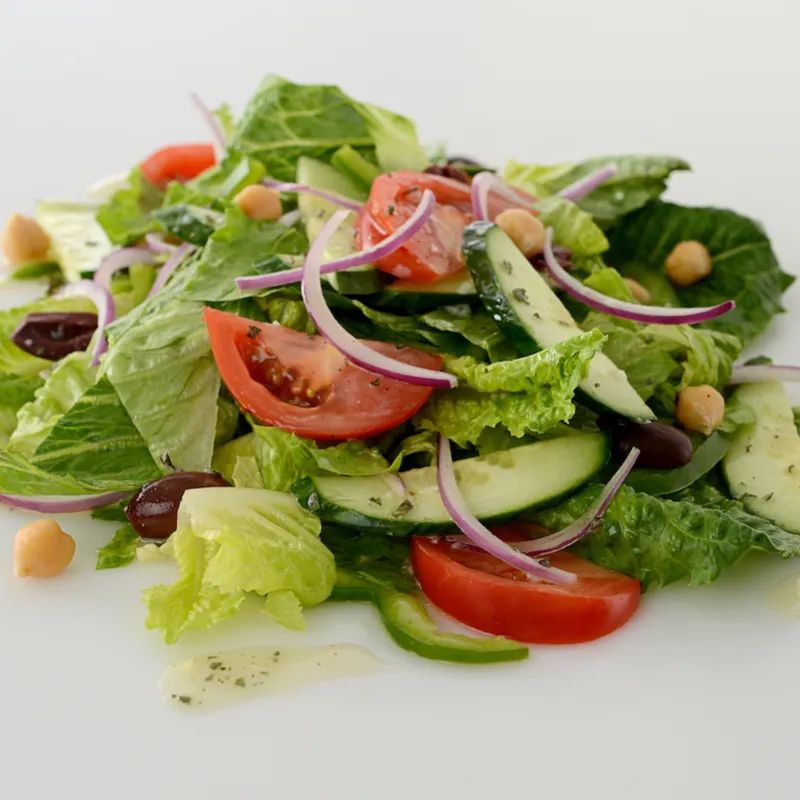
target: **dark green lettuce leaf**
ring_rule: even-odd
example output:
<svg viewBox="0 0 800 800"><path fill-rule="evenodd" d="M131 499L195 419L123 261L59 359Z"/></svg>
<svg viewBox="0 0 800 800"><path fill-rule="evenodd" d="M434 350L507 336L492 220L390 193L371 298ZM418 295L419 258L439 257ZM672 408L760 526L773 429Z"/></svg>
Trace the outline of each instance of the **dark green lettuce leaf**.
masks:
<svg viewBox="0 0 800 800"><path fill-rule="evenodd" d="M476 310L465 304L444 306L431 312L423 314L419 318L424 324L434 329L457 334L463 337L471 344L485 351L491 361L502 361L516 358L520 355L517 349L502 333L490 314L483 309Z"/></svg>
<svg viewBox="0 0 800 800"><path fill-rule="evenodd" d="M599 564L640 580L644 589L680 581L694 586L712 582L749 552L759 550L778 554L784 557L800 555L800 536L789 533L769 522L746 512L741 504L727 498L711 486L702 485L688 489L669 500L635 492L624 486L606 512L597 529L572 549ZM588 509L602 489L601 485L591 485L556 507L535 513L534 518L549 529L557 530L572 522Z"/></svg>
<svg viewBox="0 0 800 800"><path fill-rule="evenodd" d="M795 279L781 271L765 231L757 222L728 210L698 207L685 207L669 203L654 202L625 217L610 235L611 249L605 258L624 274L640 280L645 270L663 275L665 260L675 246L683 240L695 240L705 244L712 258L712 275L690 287L674 290L678 303L684 306L709 306L731 299L736 300L736 309L702 326L735 335L745 344L764 331L774 315L783 311L781 295Z"/></svg>
<svg viewBox="0 0 800 800"><path fill-rule="evenodd" d="M161 206L163 196L161 192L141 175L141 169L137 166L130 174L127 186L117 191L110 200L98 208L96 218L111 242L123 246L132 244L158 227L152 213Z"/></svg>
<svg viewBox="0 0 800 800"><path fill-rule="evenodd" d="M17 426L17 415L21 407L33 400L37 389L43 384L43 380L38 376L22 377L16 375L0 373L0 447L5 447Z"/></svg>

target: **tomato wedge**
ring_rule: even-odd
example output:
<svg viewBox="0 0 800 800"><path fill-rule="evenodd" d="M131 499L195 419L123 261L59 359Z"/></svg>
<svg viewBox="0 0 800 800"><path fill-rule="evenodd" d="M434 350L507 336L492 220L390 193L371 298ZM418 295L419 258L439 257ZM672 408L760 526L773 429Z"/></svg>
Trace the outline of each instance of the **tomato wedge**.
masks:
<svg viewBox="0 0 800 800"><path fill-rule="evenodd" d="M474 220L470 186L455 180L426 173L400 171L381 175L373 182L370 197L354 223L357 244L362 250L377 244L390 235L411 217L420 201L424 190L429 189L435 194L437 204L430 219L421 230L401 248L375 263L380 269L401 278L423 283L433 283L464 268L461 250L464 227ZM516 204L494 193L489 196L489 211L492 218L502 210L521 205L523 200Z"/></svg>
<svg viewBox="0 0 800 800"><path fill-rule="evenodd" d="M641 591L638 581L594 564L564 550L548 557L553 566L577 574L578 582L568 586L531 582L522 572L510 567L491 555L465 548L452 539L416 537L412 540L411 559L414 573L427 597L443 611L462 623L481 631L504 636L526 643L563 644L587 642L609 634L626 623L638 608Z"/></svg>
<svg viewBox="0 0 800 800"><path fill-rule="evenodd" d="M151 183L160 188L164 188L170 181L178 181L185 182L195 177L216 164L216 159L213 144L185 144L167 146L157 151L144 160L141 164L142 175Z"/></svg>
<svg viewBox="0 0 800 800"><path fill-rule="evenodd" d="M430 397L433 388L417 386L378 376L350 363L321 336L312 336L277 325L261 323L206 307L204 315L214 356L224 382L240 406L262 423L317 440L359 439L382 433L399 425L414 415ZM406 364L432 369L441 368L442 358L412 348L374 341L365 341L369 347Z"/></svg>

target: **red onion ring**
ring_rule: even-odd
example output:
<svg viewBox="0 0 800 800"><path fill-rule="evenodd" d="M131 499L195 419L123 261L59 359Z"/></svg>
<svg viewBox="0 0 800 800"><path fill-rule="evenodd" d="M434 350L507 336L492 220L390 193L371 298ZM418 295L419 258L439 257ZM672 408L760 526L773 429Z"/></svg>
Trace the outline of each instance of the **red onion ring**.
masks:
<svg viewBox="0 0 800 800"><path fill-rule="evenodd" d="M719 317L735 308L735 302L730 300L713 307L687 308L646 307L633 303L616 300L586 286L563 269L554 256L552 246L553 230L548 227L543 255L546 269L555 283L575 299L594 309L610 315L640 323L670 325L701 323Z"/></svg>
<svg viewBox="0 0 800 800"><path fill-rule="evenodd" d="M163 287L174 271L179 267L194 248L189 243L184 243L177 247L168 260L161 269L147 297L149 299L158 293Z"/></svg>
<svg viewBox="0 0 800 800"><path fill-rule="evenodd" d="M7 505L15 509L44 513L76 513L109 506L129 496L129 493L121 492L109 492L95 495L78 495L74 497L54 496L30 497L0 494L0 504Z"/></svg>
<svg viewBox="0 0 800 800"><path fill-rule="evenodd" d="M559 193L559 196L572 202L576 202L585 197L616 174L616 166L611 163L601 168L568 186Z"/></svg>
<svg viewBox="0 0 800 800"><path fill-rule="evenodd" d="M481 172L474 177L471 186L471 195L473 210L473 214L477 220L490 220L489 195L492 192L514 203L520 208L535 209L534 198L517 190L500 180L493 172Z"/></svg>
<svg viewBox="0 0 800 800"><path fill-rule="evenodd" d="M110 292L91 280L82 280L65 287L58 292L58 296L81 296L86 297L93 302L97 309L98 315L98 325L94 340L90 365L97 366L101 356L107 351L108 345L104 334L105 328L116 319L116 309L115 302Z"/></svg>
<svg viewBox="0 0 800 800"><path fill-rule="evenodd" d="M213 112L202 100L195 92L190 94L191 99L204 119L210 131L215 153L216 161L219 164L224 156L227 147L227 139L225 133L219 120Z"/></svg>
<svg viewBox="0 0 800 800"><path fill-rule="evenodd" d="M176 248L176 246L166 243L160 235L153 233L149 233L145 235L145 240L150 250L156 253L172 253Z"/></svg>
<svg viewBox="0 0 800 800"><path fill-rule="evenodd" d="M158 257L152 249L135 247L130 247L117 250L103 258L93 277L93 281L106 291L111 291L111 282L114 274L121 269L136 265L149 265L157 262Z"/></svg>
<svg viewBox="0 0 800 800"><path fill-rule="evenodd" d="M266 178L261 182L266 186L276 189L281 192L288 193L305 193L313 195L348 209L357 213L361 211L362 205L359 203L329 192L301 184L285 182L270 178Z"/></svg>
<svg viewBox="0 0 800 800"><path fill-rule="evenodd" d="M800 367L783 365L762 364L758 365L746 365L734 367L728 385L747 383L770 382L774 381L791 382L800 381Z"/></svg>
<svg viewBox="0 0 800 800"><path fill-rule="evenodd" d="M425 190L421 201L412 216L392 234L376 245L348 256L324 263L321 267L321 274L328 274L371 263L388 255L401 247L423 227L432 214L436 204L435 195L429 190ZM238 278L235 283L239 289L243 291L273 288L302 281L303 267L270 274Z"/></svg>
<svg viewBox="0 0 800 800"><path fill-rule="evenodd" d="M351 362L370 372L406 383L439 388L455 388L458 379L447 373L409 365L375 351L354 337L341 326L326 303L321 284L321 262L328 240L347 216L347 212L341 209L332 215L313 242L306 257L301 284L302 297L309 315L322 336Z"/></svg>
<svg viewBox="0 0 800 800"><path fill-rule="evenodd" d="M638 448L633 447L621 466L606 485L591 507L575 521L562 530L544 537L525 542L511 544L516 550L530 555L543 556L557 552L570 546L592 532L614 498L624 483L635 464L640 452Z"/></svg>
<svg viewBox="0 0 800 800"><path fill-rule="evenodd" d="M480 522L469 509L461 493L457 483L449 440L440 434L437 464L437 478L439 491L443 504L453 521L473 544L512 567L528 574L531 578L558 584L574 584L577 579L575 575L566 571L546 566L501 540Z"/></svg>

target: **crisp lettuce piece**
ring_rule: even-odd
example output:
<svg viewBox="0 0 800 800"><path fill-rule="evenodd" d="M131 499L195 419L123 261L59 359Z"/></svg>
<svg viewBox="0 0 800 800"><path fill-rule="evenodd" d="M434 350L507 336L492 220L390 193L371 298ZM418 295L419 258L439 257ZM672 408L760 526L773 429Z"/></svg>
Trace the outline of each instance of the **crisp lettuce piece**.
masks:
<svg viewBox="0 0 800 800"><path fill-rule="evenodd" d="M7 446L9 439L16 429L18 422L17 416L20 409L34 399L36 390L42 386L43 381L39 376L25 377L9 374L0 374L0 447Z"/></svg>
<svg viewBox="0 0 800 800"><path fill-rule="evenodd" d="M36 390L34 399L21 408L18 415L18 425L8 444L9 449L29 457L33 455L58 421L97 380L97 368L90 366L90 354L83 352L76 352L67 356L56 365L48 379Z"/></svg>
<svg viewBox="0 0 800 800"><path fill-rule="evenodd" d="M25 377L33 377L53 366L53 362L30 355L19 348L11 341L11 334L29 313L74 312L95 313L95 306L89 299L81 297L47 297L24 306L12 309L0 310L0 372Z"/></svg>
<svg viewBox="0 0 800 800"><path fill-rule="evenodd" d="M111 541L106 545L98 549L96 570L112 569L122 567L134 562L137 555L137 549L140 543L140 537L130 525L125 525L117 531Z"/></svg>
<svg viewBox="0 0 800 800"><path fill-rule="evenodd" d="M600 267L584 279L584 284L590 288L600 292L612 298L626 302L633 302L634 299L630 290L623 278L616 269L609 267Z"/></svg>
<svg viewBox="0 0 800 800"><path fill-rule="evenodd" d="M478 442L485 429L502 426L514 437L544 433L559 423L568 421L574 414L573 395L578 385L586 376L591 359L602 347L605 337L595 330L587 337L574 337L530 356L511 361L483 364L472 359L446 359L447 369L459 377L462 383L457 389L435 392L413 421L423 429L438 431L462 446Z"/></svg>
<svg viewBox="0 0 800 800"><path fill-rule="evenodd" d="M187 187L191 190L216 198L230 200L243 189L247 186L257 183L263 179L266 171L264 165L259 161L244 156L234 151L228 151L222 161L187 183Z"/></svg>
<svg viewBox="0 0 800 800"><path fill-rule="evenodd" d="M429 162L426 154L418 139L415 124L406 117L373 105L361 104L359 109L366 122L368 132L375 146L378 163L383 172L402 170L421 172L428 168Z"/></svg>
<svg viewBox="0 0 800 800"><path fill-rule="evenodd" d="M604 233L588 213L571 201L555 196L539 199L536 205L540 212L539 220L547 227L553 227L554 242L569 249L574 256L594 256L608 250L609 243Z"/></svg>
<svg viewBox="0 0 800 800"><path fill-rule="evenodd" d="M302 612L303 608L300 600L296 593L290 590L279 590L268 593L262 612L289 629L301 631L305 630L305 622Z"/></svg>
<svg viewBox="0 0 800 800"><path fill-rule="evenodd" d="M781 295L796 279L781 270L774 254L767 234L758 222L728 210L714 208L688 207L655 201L622 219L610 234L611 244L608 260L624 275L633 277L648 287L647 274L663 280L665 260L675 246L683 240L697 240L706 246L712 258L712 275L691 286L675 290L676 303L683 306L709 306L732 299L737 303L734 310L701 326L737 336L745 345L767 328L773 316L783 311Z"/></svg>
<svg viewBox="0 0 800 800"><path fill-rule="evenodd" d="M431 328L463 336L469 343L484 350L491 361L502 361L516 358L519 354L517 349L502 333L491 315L483 309L475 310L465 303L456 305L444 306L420 316L421 321Z"/></svg>
<svg viewBox="0 0 800 800"><path fill-rule="evenodd" d="M615 175L580 201L579 205L593 217L602 226L607 226L622 216L635 210L661 195L666 190L666 180L674 171L689 170L690 166L685 161L671 156L643 155L619 155L593 158L580 163L564 163L550 166L535 164L520 164L511 160L506 164L504 177L507 181L522 188L537 197L545 197L559 192L576 181L609 164L616 168Z"/></svg>
<svg viewBox="0 0 800 800"><path fill-rule="evenodd" d="M236 613L249 591L266 597L273 592L291 592L305 608L322 602L329 596L335 581L334 557L319 538L320 522L303 510L291 495L271 491L220 488L192 490L185 494L179 511L178 530L171 538L180 573L178 581L170 586L157 586L145 591L144 598L148 608L147 627L161 631L167 643L174 643L185 630L204 630ZM289 609L286 594L281 594L268 608L296 627L299 623L298 614Z"/></svg>
<svg viewBox="0 0 800 800"><path fill-rule="evenodd" d="M79 481L68 475L56 475L45 471L20 454L5 450L0 450L0 494L26 496L71 495L93 494L97 492L97 488Z"/></svg>
<svg viewBox="0 0 800 800"><path fill-rule="evenodd" d="M158 227L152 213L161 206L162 193L145 179L137 165L131 172L126 186L116 191L110 200L98 208L96 218L110 241L114 244L125 246L132 244Z"/></svg>

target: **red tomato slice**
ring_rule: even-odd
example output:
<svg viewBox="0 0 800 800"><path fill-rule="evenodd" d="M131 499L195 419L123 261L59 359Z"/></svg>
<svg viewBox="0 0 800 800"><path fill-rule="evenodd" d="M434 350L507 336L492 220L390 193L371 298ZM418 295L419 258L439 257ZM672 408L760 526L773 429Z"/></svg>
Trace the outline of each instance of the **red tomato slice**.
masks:
<svg viewBox="0 0 800 800"><path fill-rule="evenodd" d="M425 594L435 605L460 622L478 630L528 643L563 644L586 642L605 636L625 624L634 614L639 604L641 589L638 581L594 564L568 552L560 552L547 556L553 566L577 574L578 582L569 586L532 582L522 573L490 555L460 547L458 543L442 538L415 537L412 541L411 556L413 571Z"/></svg>
<svg viewBox="0 0 800 800"><path fill-rule="evenodd" d="M355 221L357 245L363 250L382 241L410 218L421 200L423 191L428 188L436 195L437 204L430 219L421 230L401 248L375 263L380 269L401 278L423 283L433 283L464 268L461 250L464 227L473 220L470 186L454 180L426 173L394 172L379 176L373 183L369 199ZM492 217L505 209L519 206L522 202L516 204L496 194L489 196L489 210Z"/></svg>
<svg viewBox="0 0 800 800"><path fill-rule="evenodd" d="M280 326L257 322L206 307L204 315L214 356L224 382L240 406L262 423L317 440L359 439L382 433L399 425L414 415L432 394L432 388L416 386L376 375L351 364L321 336L312 336ZM442 358L412 348L374 341L364 341L371 348L404 363L429 369L440 369Z"/></svg>
<svg viewBox="0 0 800 800"><path fill-rule="evenodd" d="M216 159L213 144L187 144L167 146L155 152L142 162L141 167L142 174L148 181L160 188L164 188L170 181L178 181L185 182L195 177L216 164Z"/></svg>

